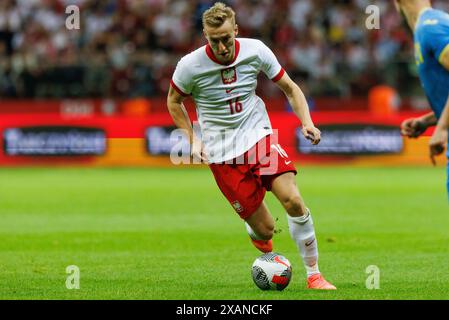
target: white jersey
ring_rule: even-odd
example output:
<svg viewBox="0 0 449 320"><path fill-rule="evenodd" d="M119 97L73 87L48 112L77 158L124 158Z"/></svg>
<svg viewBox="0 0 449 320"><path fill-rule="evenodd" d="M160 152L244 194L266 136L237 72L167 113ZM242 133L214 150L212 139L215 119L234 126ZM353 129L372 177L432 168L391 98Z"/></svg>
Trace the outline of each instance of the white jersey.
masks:
<svg viewBox="0 0 449 320"><path fill-rule="evenodd" d="M271 125L264 102L255 93L257 82L257 76L261 70L269 78L277 82L285 72L271 50L262 42L256 39L238 38L235 42L235 57L231 63L224 65L215 58L209 45L204 46L183 57L178 63L171 82L172 87L184 96L190 95L194 98L201 134L201 138L205 146L206 155L211 163L224 162L235 158L243 154L265 136L272 133Z"/></svg>

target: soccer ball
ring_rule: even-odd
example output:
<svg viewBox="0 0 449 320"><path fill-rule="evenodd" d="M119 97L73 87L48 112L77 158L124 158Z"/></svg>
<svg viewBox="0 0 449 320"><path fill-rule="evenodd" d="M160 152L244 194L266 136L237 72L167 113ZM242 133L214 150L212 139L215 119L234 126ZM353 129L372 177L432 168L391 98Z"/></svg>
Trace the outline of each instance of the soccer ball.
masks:
<svg viewBox="0 0 449 320"><path fill-rule="evenodd" d="M262 290L282 290L286 288L291 280L292 270L289 260L280 254L276 253L265 253L255 260L252 266L252 277L255 284Z"/></svg>

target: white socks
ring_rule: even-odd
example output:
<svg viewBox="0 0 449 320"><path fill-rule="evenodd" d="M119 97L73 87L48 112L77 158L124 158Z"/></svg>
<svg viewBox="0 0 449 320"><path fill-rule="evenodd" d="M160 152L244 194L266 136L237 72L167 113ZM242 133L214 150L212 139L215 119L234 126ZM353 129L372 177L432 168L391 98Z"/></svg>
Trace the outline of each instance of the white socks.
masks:
<svg viewBox="0 0 449 320"><path fill-rule="evenodd" d="M257 235L250 226L247 222L245 222L245 226L248 234L252 240L262 240L262 238Z"/></svg>
<svg viewBox="0 0 449 320"><path fill-rule="evenodd" d="M304 263L307 272L307 276L320 273L318 267L318 250L317 241L315 235L314 227L312 218L309 209L306 214L300 217L292 217L287 214L289 228L290 234L292 238L295 242L297 246Z"/></svg>
<svg viewBox="0 0 449 320"><path fill-rule="evenodd" d="M291 237L295 242L302 258L308 276L320 273L318 266L318 249L313 222L309 209L308 210L307 214L300 217L292 217L287 214L287 218ZM248 235L254 240L262 240L262 238L257 235L249 225L245 221L245 225Z"/></svg>

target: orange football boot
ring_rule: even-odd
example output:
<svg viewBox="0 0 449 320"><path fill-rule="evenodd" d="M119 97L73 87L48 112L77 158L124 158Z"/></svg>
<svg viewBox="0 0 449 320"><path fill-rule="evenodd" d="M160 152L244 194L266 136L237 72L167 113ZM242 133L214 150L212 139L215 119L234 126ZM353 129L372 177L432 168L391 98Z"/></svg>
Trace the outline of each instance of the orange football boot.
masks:
<svg viewBox="0 0 449 320"><path fill-rule="evenodd" d="M273 248L273 244L272 239L268 240L255 240L251 239L252 242L255 247L259 250L264 253L267 253L272 252Z"/></svg>
<svg viewBox="0 0 449 320"><path fill-rule="evenodd" d="M320 274L315 274L310 276L309 276L307 280L307 288L311 289L328 290L336 290L336 287L324 279L324 277Z"/></svg>

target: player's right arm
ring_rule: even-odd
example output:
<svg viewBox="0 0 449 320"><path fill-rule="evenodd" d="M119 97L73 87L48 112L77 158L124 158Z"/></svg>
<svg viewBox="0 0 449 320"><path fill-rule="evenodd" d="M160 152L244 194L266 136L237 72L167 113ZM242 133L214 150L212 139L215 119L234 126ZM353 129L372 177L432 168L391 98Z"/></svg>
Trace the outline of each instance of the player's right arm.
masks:
<svg viewBox="0 0 449 320"><path fill-rule="evenodd" d="M437 123L434 133L429 141L429 145L430 157L433 164L436 165L435 157L443 153L446 148L448 140L449 120L449 98L447 98L445 106ZM439 62L449 73L449 43L448 45L449 37L449 31L445 32L444 48L439 55Z"/></svg>
<svg viewBox="0 0 449 320"><path fill-rule="evenodd" d="M167 107L170 114L176 126L184 131L188 138L191 146L191 155L196 159L200 159L204 162L207 162L207 158L203 152L203 147L202 143L195 134L192 126L190 118L185 107L183 103L186 97L182 95L170 85L168 94L167 99Z"/></svg>

